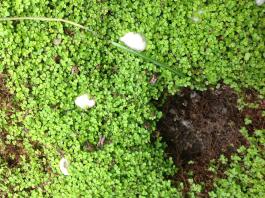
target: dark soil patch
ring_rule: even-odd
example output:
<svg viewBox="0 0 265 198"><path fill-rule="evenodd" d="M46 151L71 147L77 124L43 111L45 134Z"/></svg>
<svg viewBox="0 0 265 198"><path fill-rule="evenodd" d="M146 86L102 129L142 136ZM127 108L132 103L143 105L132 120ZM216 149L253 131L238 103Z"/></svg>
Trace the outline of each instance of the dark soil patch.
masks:
<svg viewBox="0 0 265 198"><path fill-rule="evenodd" d="M26 163L31 159L27 152L23 144L24 137L19 136L14 138L17 140L11 142L8 138L9 133L5 128L0 128L0 163L6 165L9 169L17 168L21 166L22 158L26 159ZM8 88L7 88L5 83L8 76L0 73L0 110L3 110L5 113L5 117L0 119L5 119L9 125L14 124L11 117L15 111L20 111L19 105L17 106L13 96L10 92ZM44 153L44 145L36 141L30 141L31 144L39 160L39 163L42 163L43 167L43 172L48 172L46 173L52 174L52 169L50 163L48 159ZM35 189L40 188L45 192L44 187L50 183L46 181L38 185L29 187L24 189L26 191L31 191ZM15 188L12 184L8 184L7 189L8 187L8 192L0 191L0 197L8 197L7 192L12 193L16 193ZM1 182L9 180L5 176L1 180ZM24 126L22 123L15 123L15 124ZM27 132L27 129L24 129L24 132Z"/></svg>
<svg viewBox="0 0 265 198"><path fill-rule="evenodd" d="M0 158L4 160L7 164L9 168L12 168L18 166L21 158L22 156L26 156L26 153L23 146L23 142L21 140L17 140L15 144L11 144L7 139L8 133L5 129L0 128ZM0 109L5 111L6 116L0 119L5 119L10 125L11 121L10 116L12 115L17 108L13 101L13 98L5 84L6 79L7 77L8 76L0 73Z"/></svg>
<svg viewBox="0 0 265 198"><path fill-rule="evenodd" d="M5 83L7 76L5 75L0 73L0 109L10 110L13 109L12 99L12 95L10 93L8 89L5 85Z"/></svg>
<svg viewBox="0 0 265 198"><path fill-rule="evenodd" d="M22 156L23 156L27 157L23 146L23 142L20 140L16 141L16 144L6 143L7 141L7 137L6 139L7 133L1 131L0 138L1 138L0 145L0 158L1 158L6 162L8 167L11 168L17 167L19 164Z"/></svg>
<svg viewBox="0 0 265 198"><path fill-rule="evenodd" d="M18 167L20 164L22 156L27 160L29 160L29 157L24 147L23 142L25 137L22 133L19 137L15 137L16 141L12 141L12 144L7 138L9 134L8 130L0 127L0 160L3 160L7 165L10 168ZM21 127L24 133L28 133L28 129L24 127L23 123L17 122L12 121L11 116L17 111L21 110L14 100L13 96L10 92L6 85L6 81L8 76L0 73L0 109L5 112L5 117L0 119L5 119L8 125L16 124ZM44 153L44 145L36 141L30 141L31 145L40 161L48 162L48 160ZM44 172L52 173L51 167L44 164ZM27 116L28 112L25 112L25 116Z"/></svg>
<svg viewBox="0 0 265 198"><path fill-rule="evenodd" d="M61 58L61 57L57 55L57 56L54 57L54 60L56 64L60 64Z"/></svg>
<svg viewBox="0 0 265 198"><path fill-rule="evenodd" d="M68 28L64 28L64 33L69 36L72 37L75 35L75 34L76 33Z"/></svg>
<svg viewBox="0 0 265 198"><path fill-rule="evenodd" d="M253 134L256 128L257 129L264 129L265 127L265 120L263 116L262 117L262 112L265 111L265 99L262 99L258 98L258 94L259 95L255 90L247 89L244 93L244 98L245 98L244 102L250 106L251 103L256 108L252 107L252 108L250 107L244 108L243 112L244 116L252 120L252 122L246 126L246 127L251 134Z"/></svg>
<svg viewBox="0 0 265 198"><path fill-rule="evenodd" d="M16 141L12 141L8 140L8 135L10 135L8 131L4 128L0 128L0 164L4 163L9 168L17 168L21 166L22 158L24 158L27 163L30 159L28 154L23 144L23 141L25 137L21 134L19 137L15 137ZM0 72L0 109L5 112L5 117L0 119L5 119L9 125L14 124L14 121L12 121L11 117L16 111L20 111L19 106L15 105L14 98L7 87L6 88L6 83L7 75L1 74ZM31 144L39 160L39 163L43 163L43 171L52 174L52 169L49 162L48 158L44 155L44 145L36 141L30 141ZM44 187L50 183L46 181L38 185L29 187L24 189L26 191L30 191L41 187L44 191ZM13 189L17 186L9 185L5 187L7 187L9 193L13 193L17 192ZM0 197L8 197L7 192L0 191ZM15 123L15 124L23 126L23 123ZM9 179L4 177L1 182ZM23 130L27 133L27 128Z"/></svg>
<svg viewBox="0 0 265 198"><path fill-rule="evenodd" d="M248 146L248 142L239 131L244 123L244 114L237 109L237 94L233 90L228 87L223 85L222 87L216 90L211 89L201 92L196 92L189 89L184 89L177 95L169 97L162 109L164 115L158 124L158 130L164 140L168 145L166 153L173 158L174 162L180 169L177 174L172 179L174 183L184 182L184 194L188 193L190 186L188 180L190 172L194 173L192 177L195 183L199 183L204 185L204 191L198 196L207 197L209 191L213 190L213 185L215 177L225 177L223 172L224 167L220 167L216 174L208 170L211 159L218 159L222 153L228 158L236 152L237 148L242 145ZM193 163L188 162L193 161Z"/></svg>

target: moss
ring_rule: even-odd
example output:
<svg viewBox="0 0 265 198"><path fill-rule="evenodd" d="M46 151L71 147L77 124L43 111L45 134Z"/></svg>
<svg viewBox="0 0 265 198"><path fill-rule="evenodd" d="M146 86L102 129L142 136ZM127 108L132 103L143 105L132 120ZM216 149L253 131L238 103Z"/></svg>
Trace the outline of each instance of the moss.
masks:
<svg viewBox="0 0 265 198"><path fill-rule="evenodd" d="M265 92L264 87L264 13L263 7L256 7L255 2L227 1L226 3L217 1L152 1L148 0L131 2L127 1L92 1L78 0L74 2L69 0L59 1L32 0L18 1L2 0L0 8L1 16L40 16L66 18L89 27L105 39L116 42L126 32L134 31L144 34L148 42L146 54L161 62L168 64L171 68L184 74L181 78L170 71L146 62L142 59L131 54L121 51L89 33L66 24L29 21L0 23L0 72L5 71L9 76L8 85L20 107L18 112L12 117L13 121L9 127L13 138L22 136L25 140L24 145L29 156L20 169L10 169L2 164L0 168L0 176L1 180L0 191L8 195L27 196L37 197L41 195L59 197L64 193L70 196L117 197L129 196L176 197L180 195L163 176L175 173L172 162L165 159L163 151L164 145L159 142L154 146L150 144L150 134L155 128L155 122L161 115L152 105L151 100L159 98L165 89L174 94L181 87L190 86L195 89L204 89L209 85L215 85L221 80L238 89L249 87L257 89L262 96ZM74 100L80 93L87 93L95 98L97 105L85 112L75 107ZM63 155L72 162L69 168L72 176L66 177L60 174L58 163ZM85 141L96 145L102 135L106 137L106 144L92 153L82 149ZM36 141L43 145L42 151L37 151L30 141ZM158 80L154 85L149 83L152 74L158 74ZM143 128L146 121L150 122L152 126L149 130ZM78 74L71 73L73 66L78 66ZM201 17L197 24L190 18ZM54 39L60 39L61 43L54 46ZM17 125L17 120L24 124ZM5 122L1 116L1 123Z"/></svg>

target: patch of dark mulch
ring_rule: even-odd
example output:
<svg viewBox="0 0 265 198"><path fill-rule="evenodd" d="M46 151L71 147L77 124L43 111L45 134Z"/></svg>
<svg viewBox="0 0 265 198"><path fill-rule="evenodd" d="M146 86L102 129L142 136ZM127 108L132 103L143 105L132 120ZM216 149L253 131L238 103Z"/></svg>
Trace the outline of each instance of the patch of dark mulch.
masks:
<svg viewBox="0 0 265 198"><path fill-rule="evenodd" d="M7 76L8 75L2 74L0 72L0 109L10 109L8 110L12 109L13 106L12 101L12 96L9 91L10 90L6 87L5 83Z"/></svg>
<svg viewBox="0 0 265 198"><path fill-rule="evenodd" d="M22 156L26 156L26 152L24 148L22 140L17 140L15 144L7 140L8 133L5 129L1 128L0 129L0 157L6 162L8 167L11 168L17 167L19 164ZM11 124L11 120L10 118L13 114L18 108L15 104L13 100L13 96L10 92L6 85L7 74L1 74L0 72L0 109L5 111L5 117L0 119L4 119L9 123L7 124Z"/></svg>
<svg viewBox="0 0 265 198"><path fill-rule="evenodd" d="M74 31L69 29L70 28L64 28L64 33L69 36L72 37L76 34L75 33Z"/></svg>
<svg viewBox="0 0 265 198"><path fill-rule="evenodd" d="M0 131L1 132L0 135L1 140L0 143L0 157L6 162L8 167L11 168L17 167L19 164L22 156L28 157L26 156L26 152L24 148L23 143L21 140L16 141L16 144L9 143L5 143L7 142L7 137L6 139L7 133L3 131Z"/></svg>
<svg viewBox="0 0 265 198"><path fill-rule="evenodd" d="M59 55L56 55L54 58L54 60L56 64L60 64L61 58Z"/></svg>
<svg viewBox="0 0 265 198"><path fill-rule="evenodd" d="M248 142L239 131L244 124L244 113L240 112L237 107L237 102L238 96L232 89L227 86L223 85L218 89L209 89L205 91L193 91L187 88L182 90L179 94L169 97L162 108L163 116L158 124L158 130L163 139L167 144L166 154L173 158L174 162L180 169L176 175L170 179L175 183L183 182L184 186L184 196L189 191L190 185L188 181L190 172L194 173L192 177L195 183L199 183L204 185L204 189L202 193L197 195L203 197L207 197L209 191L213 190L213 184L216 177L225 177L221 165L216 174L208 170L211 160L220 158L221 153L228 158L242 145L248 146Z"/></svg>
<svg viewBox="0 0 265 198"><path fill-rule="evenodd" d="M9 168L12 168L18 166L21 158L22 156L26 156L26 154L25 150L23 146L23 142L21 140L17 140L15 144L9 143L11 142L7 140L8 132L4 129L0 128L0 158L4 160L7 164ZM18 109L18 107L14 104L13 99L13 97L9 90L6 86L6 82L7 76L6 74L1 74L0 72L0 109L5 111L5 117L0 119L5 119L10 125L11 123L10 115L11 117L13 115L14 111Z"/></svg>
<svg viewBox="0 0 265 198"><path fill-rule="evenodd" d="M6 164L8 168L16 168L20 167L22 159L23 157L27 161L29 161L29 156L23 144L24 137L16 137L16 141L12 141L8 140L9 132L4 128L0 128L0 163ZM14 101L14 97L10 92L6 85L6 81L8 76L0 73L0 109L5 112L5 117L0 119L5 119L9 125L14 124L11 119L11 117L16 111L20 111L19 107ZM37 156L40 161L38 162L43 164L43 171L51 174L52 170L49 164L49 160L44 153L44 145L43 145L37 141L30 141L32 147L35 151ZM29 187L24 189L26 191L30 191L39 188L45 189L43 188L50 183L48 182L43 182L38 185ZM17 186L8 185L7 187L9 193L13 193L17 192L13 189ZM0 197L7 197L7 192L0 191ZM4 177L1 181L2 182L9 179ZM15 123L18 125L23 125L23 123Z"/></svg>
<svg viewBox="0 0 265 198"><path fill-rule="evenodd" d="M264 129L265 127L265 120L263 116L262 117L262 112L265 111L265 99L261 99L257 96L259 95L257 91L249 89L248 89L244 91L244 102L247 104L251 104L255 106L255 108L253 107L248 107L244 108L242 112L244 116L252 120L252 122L246 126L246 127L251 134L253 134L256 128L257 129Z"/></svg>
<svg viewBox="0 0 265 198"><path fill-rule="evenodd" d="M16 138L16 142L12 142L7 138L9 133L2 125L2 129L0 126L0 157L7 165L10 168L18 167L23 156L27 161L29 157L23 144L24 137L23 134ZM26 133L29 131L24 127L23 123L17 122L12 121L11 116L16 112L21 110L15 101L13 96L10 92L6 85L6 81L9 75L0 73L0 109L5 112L5 117L0 119L5 119L8 125L16 124L21 127L24 133ZM44 161L47 162L48 160L44 153L43 145L36 141L30 141L32 147L35 151L38 158L40 162ZM43 166L45 172L52 172L50 166ZM25 112L25 116L28 114Z"/></svg>

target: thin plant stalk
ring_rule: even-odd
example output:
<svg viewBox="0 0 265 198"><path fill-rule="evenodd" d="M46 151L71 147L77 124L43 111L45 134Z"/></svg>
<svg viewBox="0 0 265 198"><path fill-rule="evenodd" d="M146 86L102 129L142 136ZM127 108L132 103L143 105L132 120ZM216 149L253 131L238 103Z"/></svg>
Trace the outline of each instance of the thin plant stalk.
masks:
<svg viewBox="0 0 265 198"><path fill-rule="evenodd" d="M112 40L111 44L123 50L124 51L125 51L140 57L147 61L152 63L156 65L164 68L169 70L174 73L177 74L177 72L173 69L171 68L167 65L163 63L157 61L149 57L142 53L129 48L116 42L113 42Z"/></svg>
<svg viewBox="0 0 265 198"><path fill-rule="evenodd" d="M75 22L64 19L56 18L40 17L3 17L5 18L0 18L0 21L15 21L20 20L18 21L26 20L43 21L51 22L55 22L66 23L74 26L84 30L88 31L92 33L96 33L94 31L85 26L79 24Z"/></svg>
<svg viewBox="0 0 265 198"><path fill-rule="evenodd" d="M3 21L15 21L20 20L18 21L25 20L43 21L52 22L57 22L69 24L79 28L87 31L91 33L96 36L98 36L96 32L85 26L79 24L75 22L64 19L57 18L39 17L33 17L29 16L31 17L8 17L0 18L0 22ZM163 63L161 63L152 58L147 56L142 53L138 52L116 42L111 41L110 43L114 46L121 49L122 50L130 53L139 57L160 67L162 67L174 73L179 75L181 73L178 73L173 69L167 65Z"/></svg>

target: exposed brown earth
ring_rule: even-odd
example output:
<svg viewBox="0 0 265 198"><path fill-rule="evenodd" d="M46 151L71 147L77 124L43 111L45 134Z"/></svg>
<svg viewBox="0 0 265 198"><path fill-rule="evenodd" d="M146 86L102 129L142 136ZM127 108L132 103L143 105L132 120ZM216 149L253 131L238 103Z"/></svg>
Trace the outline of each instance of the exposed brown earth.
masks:
<svg viewBox="0 0 265 198"><path fill-rule="evenodd" d="M177 95L168 97L162 109L164 115L158 124L158 130L163 139L167 144L166 154L173 158L174 162L180 169L177 174L170 179L175 183L183 182L184 186L184 194L188 193L190 186L188 179L192 171L194 183L199 183L204 185L204 189L202 193L197 196L207 197L209 191L213 190L213 185L215 178L225 178L224 171L226 167L217 165L219 170L215 173L208 170L211 159L217 159L222 155L226 156L229 160L231 155L235 153L239 147L243 145L247 147L249 144L240 132L240 128L244 126L244 118L247 116L254 121L251 124L246 126L250 133L253 133L255 129L264 128L265 121L261 114L262 108L264 111L264 101L259 102L260 106L256 109L246 108L240 112L237 107L237 102L238 96L232 89L224 85L217 89L209 89L203 92L184 89ZM250 92L251 97L246 93L250 101L255 101L257 93Z"/></svg>

